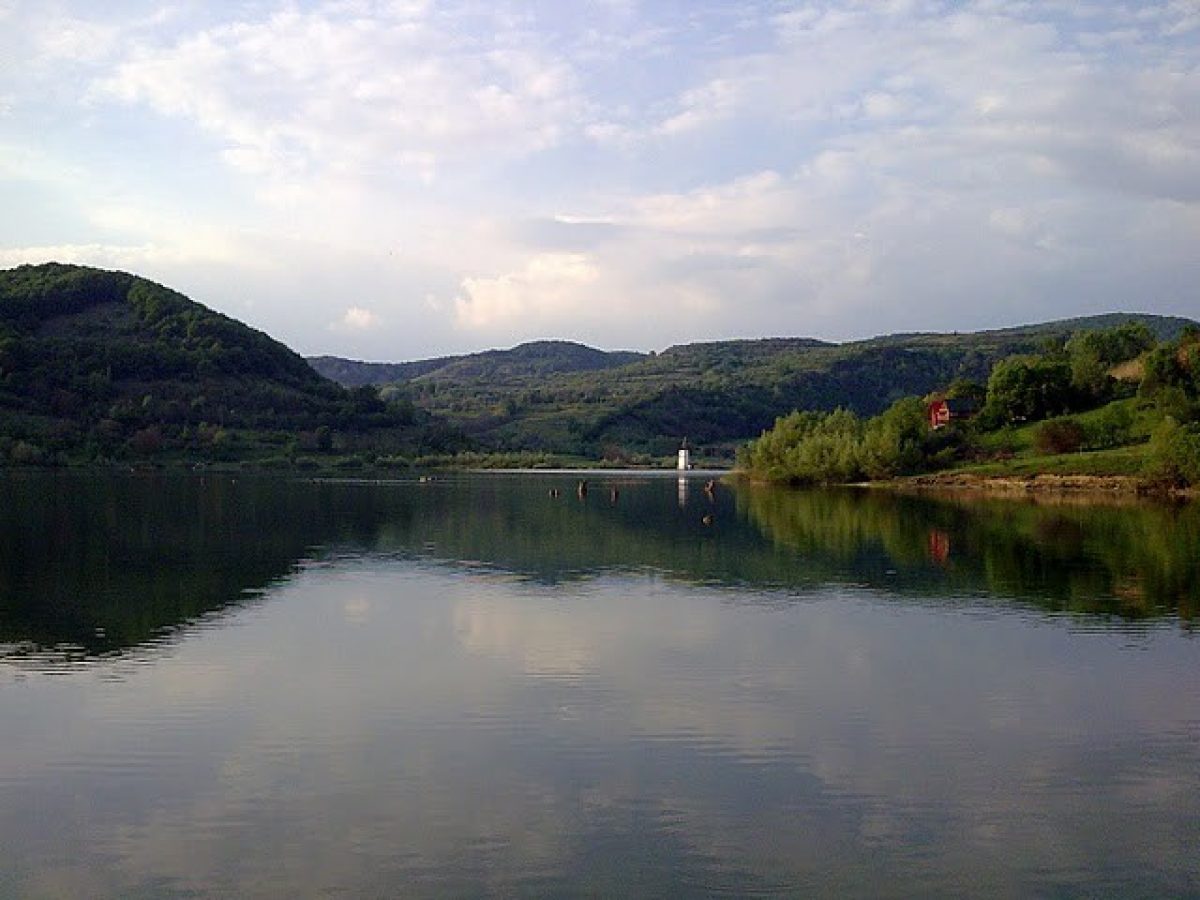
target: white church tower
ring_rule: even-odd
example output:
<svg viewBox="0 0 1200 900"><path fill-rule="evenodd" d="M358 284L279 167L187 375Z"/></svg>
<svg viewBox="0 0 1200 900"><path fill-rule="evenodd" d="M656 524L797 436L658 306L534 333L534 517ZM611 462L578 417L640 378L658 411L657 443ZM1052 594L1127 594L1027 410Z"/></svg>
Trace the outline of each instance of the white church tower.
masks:
<svg viewBox="0 0 1200 900"><path fill-rule="evenodd" d="M687 445L687 440L685 438L678 452L677 470L684 471L691 469L690 456L690 451Z"/></svg>

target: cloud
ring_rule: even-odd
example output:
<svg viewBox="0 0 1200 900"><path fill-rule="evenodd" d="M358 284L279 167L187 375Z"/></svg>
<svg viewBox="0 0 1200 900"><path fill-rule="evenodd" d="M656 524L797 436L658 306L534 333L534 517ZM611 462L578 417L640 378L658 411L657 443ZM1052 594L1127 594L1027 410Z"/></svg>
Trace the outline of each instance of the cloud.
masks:
<svg viewBox="0 0 1200 900"><path fill-rule="evenodd" d="M508 43L503 27L490 36L464 34L453 14L439 15L427 3L375 5L361 14L343 4L325 3L307 12L289 6L264 17L228 22L159 43L143 43L92 88L92 100L116 99L128 105L144 105L164 116L183 119L223 142L226 162L245 173L293 176L332 171L353 171L378 178L411 170L425 182L442 162L480 153L521 154L554 144L575 113L573 78L569 65L534 46Z"/></svg>
<svg viewBox="0 0 1200 900"><path fill-rule="evenodd" d="M365 331L377 327L380 323L379 317L372 311L358 306L354 306L347 309L344 315L338 324L342 328L355 331Z"/></svg>
<svg viewBox="0 0 1200 900"><path fill-rule="evenodd" d="M87 63L99 61L112 53L120 36L121 30L118 26L67 16L50 17L41 29L37 41L38 54L44 60L56 62L69 61Z"/></svg>
<svg viewBox="0 0 1200 900"><path fill-rule="evenodd" d="M824 0L801 4L695 2L684 15L664 5L615 2L568 9L551 4L315 2L184 8L146 17L65 0L48 20L2 1L0 185L13 212L0 235L6 260L38 259L48 248L101 264L139 267L234 315L253 308L254 324L306 349L399 358L476 349L480 343L555 337L648 349L686 340L776 334L855 337L890 329L967 328L1130 306L1187 313L1200 233L1200 103L1194 2L1036 4L937 0L867 4ZM353 328L343 297L380 318Z"/></svg>
<svg viewBox="0 0 1200 900"><path fill-rule="evenodd" d="M35 245L16 247L0 247L0 266L4 267L49 262L57 262L118 269L148 275L177 266L229 262L228 248L217 244L186 243L125 245L90 243L86 244Z"/></svg>
<svg viewBox="0 0 1200 900"><path fill-rule="evenodd" d="M464 279L460 296L454 302L455 318L460 328L483 329L515 323L560 321L574 314L586 315L590 295L587 289L597 281L600 274L589 255L578 253L547 253L533 257L519 270L492 277L471 277Z"/></svg>
<svg viewBox="0 0 1200 900"><path fill-rule="evenodd" d="M666 231L696 234L702 233L731 235L741 231L762 229L794 221L794 196L785 188L780 173L768 170L744 176L723 184L705 185L684 193L658 194L634 198L625 214L626 224Z"/></svg>
<svg viewBox="0 0 1200 900"><path fill-rule="evenodd" d="M701 87L689 90L680 99L681 111L662 122L656 129L657 133L664 135L680 135L730 117L737 109L748 88L746 84L724 78L717 78Z"/></svg>

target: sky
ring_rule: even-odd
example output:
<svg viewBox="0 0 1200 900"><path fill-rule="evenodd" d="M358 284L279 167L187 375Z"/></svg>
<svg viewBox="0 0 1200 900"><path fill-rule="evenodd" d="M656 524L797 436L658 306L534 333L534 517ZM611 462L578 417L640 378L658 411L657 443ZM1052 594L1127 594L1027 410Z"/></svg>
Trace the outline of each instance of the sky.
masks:
<svg viewBox="0 0 1200 900"><path fill-rule="evenodd" d="M251 0L189 3L154 0L0 0L0 267L56 260L125 270L151 278L268 333L300 352L392 362L560 338L609 349L652 350L690 341L772 336L854 339L899 331L976 330L1107 311L1200 314L1200 0L1130 2L986 0L735 0Z"/></svg>

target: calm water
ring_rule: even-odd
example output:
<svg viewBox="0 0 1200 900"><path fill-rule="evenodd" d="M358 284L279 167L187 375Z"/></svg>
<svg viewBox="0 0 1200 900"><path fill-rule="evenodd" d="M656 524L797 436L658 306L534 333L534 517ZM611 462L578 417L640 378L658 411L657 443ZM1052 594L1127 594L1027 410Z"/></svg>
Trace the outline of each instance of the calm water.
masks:
<svg viewBox="0 0 1200 900"><path fill-rule="evenodd" d="M573 475L467 476L425 483L321 483L257 478L0 476L0 897L544 895L1200 896L1200 642L1192 625L1200 606L1200 508L1040 506L1011 502L961 503L846 492L705 491L670 477L592 476L588 498L576 498Z"/></svg>

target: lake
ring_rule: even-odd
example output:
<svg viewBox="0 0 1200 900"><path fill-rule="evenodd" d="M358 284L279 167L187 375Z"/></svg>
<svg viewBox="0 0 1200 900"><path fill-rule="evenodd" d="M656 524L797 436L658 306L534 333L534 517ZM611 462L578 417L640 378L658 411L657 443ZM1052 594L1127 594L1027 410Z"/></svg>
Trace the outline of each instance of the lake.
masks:
<svg viewBox="0 0 1200 900"><path fill-rule="evenodd" d="M704 490L704 478L593 472L581 498L573 474L481 474L380 482L293 480L263 477L12 473L0 476L0 897L325 896L1200 896L1200 507L923 499L873 491Z"/></svg>

